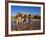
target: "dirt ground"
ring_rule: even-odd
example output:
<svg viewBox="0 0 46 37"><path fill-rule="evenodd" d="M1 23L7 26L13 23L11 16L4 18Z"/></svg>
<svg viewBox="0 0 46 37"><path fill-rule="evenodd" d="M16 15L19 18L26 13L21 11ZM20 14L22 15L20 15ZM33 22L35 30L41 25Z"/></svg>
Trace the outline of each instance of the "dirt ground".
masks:
<svg viewBox="0 0 46 37"><path fill-rule="evenodd" d="M31 24L30 24L18 25L15 26L13 30L19 31L24 30L39 30L40 28L40 21L42 20L38 19L32 19L31 23L32 22Z"/></svg>

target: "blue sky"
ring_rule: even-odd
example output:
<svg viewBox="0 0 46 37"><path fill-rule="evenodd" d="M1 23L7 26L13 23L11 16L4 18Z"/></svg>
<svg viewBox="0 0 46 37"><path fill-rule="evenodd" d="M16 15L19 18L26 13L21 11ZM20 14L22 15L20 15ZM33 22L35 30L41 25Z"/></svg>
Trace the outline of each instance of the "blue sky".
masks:
<svg viewBox="0 0 46 37"><path fill-rule="evenodd" d="M18 13L21 12L29 14L40 15L41 9L41 7L29 6L11 6L11 15L14 16Z"/></svg>

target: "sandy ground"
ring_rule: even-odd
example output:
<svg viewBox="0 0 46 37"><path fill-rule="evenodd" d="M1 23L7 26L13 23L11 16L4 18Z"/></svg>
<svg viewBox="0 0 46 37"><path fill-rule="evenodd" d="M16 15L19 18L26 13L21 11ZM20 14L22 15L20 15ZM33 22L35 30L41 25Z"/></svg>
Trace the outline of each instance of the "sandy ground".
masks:
<svg viewBox="0 0 46 37"><path fill-rule="evenodd" d="M18 30L16 31L25 30L39 30L40 28L40 19L31 19L32 21L31 22L33 23L29 24L19 25L13 26L13 25L12 23L11 30ZM18 28L18 26L19 26L19 27Z"/></svg>

